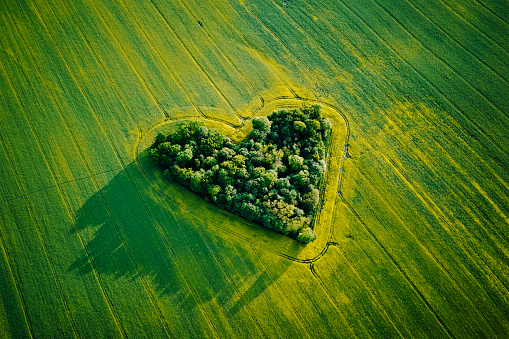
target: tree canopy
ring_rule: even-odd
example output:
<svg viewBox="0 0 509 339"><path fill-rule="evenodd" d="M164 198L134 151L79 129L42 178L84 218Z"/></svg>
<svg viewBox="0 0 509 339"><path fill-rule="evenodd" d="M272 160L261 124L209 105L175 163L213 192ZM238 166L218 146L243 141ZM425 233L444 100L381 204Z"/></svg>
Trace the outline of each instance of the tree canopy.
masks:
<svg viewBox="0 0 509 339"><path fill-rule="evenodd" d="M246 219L306 243L316 239L316 234L312 228L312 221L320 202L319 189L325 169L326 146L331 135L332 123L321 115L320 106L314 105L299 109L274 111L268 116L255 117L252 121L253 129L246 139L236 145L221 132L194 121L182 123L176 131L158 134L150 150L150 158L162 167L166 177L186 187L209 201Z"/></svg>

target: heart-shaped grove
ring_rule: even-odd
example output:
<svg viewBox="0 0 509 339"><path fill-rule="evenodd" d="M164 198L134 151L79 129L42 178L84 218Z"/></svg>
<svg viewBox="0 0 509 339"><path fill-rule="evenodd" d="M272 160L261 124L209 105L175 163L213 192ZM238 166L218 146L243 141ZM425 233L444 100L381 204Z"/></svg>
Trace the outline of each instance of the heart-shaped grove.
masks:
<svg viewBox="0 0 509 339"><path fill-rule="evenodd" d="M166 177L184 186L220 207L266 227L284 234L295 236L298 241L308 243L316 239L316 234L310 225L320 200L320 186L326 166L325 160L327 147L332 128L332 122L320 115L320 106L315 105L299 109L274 111L268 116L255 117L252 121L253 131L238 145L217 129L210 129L198 120L180 124L177 130L158 134L150 150L150 159L162 167Z"/></svg>
<svg viewBox="0 0 509 339"><path fill-rule="evenodd" d="M293 99L279 99L268 103L256 113L256 117L239 129L211 119L185 119L161 122L144 132L137 147L137 161L140 168L158 191L167 199L176 203L200 220L205 222L202 226L210 225L257 245L297 258L308 260L321 252L330 238L334 209L348 131L347 124L340 111L329 105L313 106L313 102ZM318 240L305 250L282 239L251 225L247 219L304 242L314 240L318 232ZM203 202L197 195L208 200L222 209ZM180 189L182 184L197 193ZM224 209L240 216L235 218Z"/></svg>

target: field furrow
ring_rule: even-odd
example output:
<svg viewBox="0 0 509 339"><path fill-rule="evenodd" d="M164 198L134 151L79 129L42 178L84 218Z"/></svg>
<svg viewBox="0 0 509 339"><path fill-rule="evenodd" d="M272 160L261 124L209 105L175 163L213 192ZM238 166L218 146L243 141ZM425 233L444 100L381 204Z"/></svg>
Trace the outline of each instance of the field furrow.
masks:
<svg viewBox="0 0 509 339"><path fill-rule="evenodd" d="M339 293L334 290L332 296L328 293L327 288L322 282L314 277L309 264L291 262L287 259L269 252L260 251L253 248L260 259L259 260L264 262L269 276L274 281L278 281L280 286L284 289L286 298L301 315L303 323L315 337L339 337L352 338L357 336L358 331L353 326L351 320L347 318L346 312L335 300ZM256 283L253 283L250 290L256 291ZM321 326L317 327L318 322Z"/></svg>
<svg viewBox="0 0 509 339"><path fill-rule="evenodd" d="M166 73L169 72L177 79L176 83L183 88L186 94L194 103L200 113L237 125L241 122L226 100L220 96L207 74L203 72L181 42L178 36L168 21L152 6L147 6L131 8L122 3L116 6L120 10L117 14L125 13L121 23L129 23L130 27L138 28L139 34L143 34L144 38L138 40L143 45L134 45L138 49L142 46L148 44L147 50L152 50L164 64ZM156 28L164 30L165 34L148 34ZM124 38L133 39L133 35L130 33ZM109 25L107 21L103 20L102 25ZM118 43L114 43L121 48L125 48ZM135 9L137 16L132 17ZM89 7L94 4L84 4ZM114 37L114 31L110 31Z"/></svg>
<svg viewBox="0 0 509 339"><path fill-rule="evenodd" d="M335 211L335 219L334 239L339 250L344 258L357 272L359 276L391 317L404 336L423 337L431 333L438 338L451 336L450 332L443 322L410 278L412 276L406 274L387 250L361 220L358 214L343 202L338 201Z"/></svg>
<svg viewBox="0 0 509 339"><path fill-rule="evenodd" d="M189 11L189 6L181 2L175 3L170 5L163 1L152 0L140 5L145 6L153 5L161 14L167 22L171 22L172 27L175 33L183 43L184 47L196 63L212 82L214 86L231 105L239 116L246 118L252 115L255 110L263 105L263 99L260 95L239 71L239 70L231 61L205 33L203 27L203 23L195 17Z"/></svg>
<svg viewBox="0 0 509 339"><path fill-rule="evenodd" d="M232 296L238 293L235 286L228 278L227 274L215 257L212 249L208 247L206 241L192 218L184 210L162 197L158 192L146 187L146 179L140 176L139 170L132 168L133 180L144 185L137 185L144 199L149 199L146 203L148 211L158 223L154 229L153 233L159 232L159 240L164 239L163 245L168 257L174 260L179 270L186 278L187 283L193 291L198 303L196 307L204 311L220 337L230 336L234 333L240 333L248 337L256 337L260 330L255 327L244 327L242 319L250 317L249 310L242 310L236 314L228 315L221 311ZM155 283L159 291L166 293L172 293L171 280L162 278L167 272L158 267L154 267ZM153 203L153 199L160 202L159 206ZM147 264L154 265L147 261Z"/></svg>
<svg viewBox="0 0 509 339"><path fill-rule="evenodd" d="M509 24L509 21L507 20L509 13L509 9L504 1L492 0L476 0L475 2L481 6L483 7L494 15L498 17L502 20L507 24Z"/></svg>
<svg viewBox="0 0 509 339"><path fill-rule="evenodd" d="M472 87L456 70L451 68L422 44L417 38L402 28L400 24L384 11L375 6L369 6L362 2L352 3L344 1L343 3L362 20L364 26L371 29L381 41L391 47L402 58L410 63L422 76L442 93L447 93L446 97L450 100L463 112L469 114L469 118L485 133L490 136L493 142L500 145L504 152L507 153L507 146L502 136L506 131L499 126L507 126L507 118L495 104L476 88ZM479 73L480 78L484 77L484 82L489 81L489 74ZM494 97L498 90L489 95Z"/></svg>
<svg viewBox="0 0 509 339"><path fill-rule="evenodd" d="M27 321L31 324L32 336L37 337L67 337L71 338L76 336L76 331L58 280L55 274L54 268L37 230L37 225L33 220L26 204L15 201L2 204L2 237L9 254L9 259L12 264L14 277L18 283L19 292L24 295L25 299ZM60 325L57 327L51 325L56 321Z"/></svg>
<svg viewBox="0 0 509 339"><path fill-rule="evenodd" d="M6 201L18 199L22 197L20 187L17 180L16 181L16 176L12 166L12 162L7 153L5 147L2 137L0 133L0 142L1 146L0 155L0 197Z"/></svg>
<svg viewBox="0 0 509 339"><path fill-rule="evenodd" d="M490 314L490 319L494 322L498 318L497 328L504 329L502 333L508 330L504 323L503 308L497 309L505 303L507 291L507 279L505 273L501 269L500 262L506 261L507 247L496 248L499 241L503 244L503 240L493 240L486 236L478 236L476 241L468 239L468 230L450 222L446 215L430 216L419 211L432 210L430 206L422 205L417 201L405 189L397 176L389 174L390 170L384 170L391 167L384 164L373 155L363 164L359 160L359 168L363 171L362 175L369 183L371 187L375 187L380 181L392 183L384 188L396 196L400 195L405 200L395 198L391 201L392 211L399 216L406 224L415 223L417 227L408 228L408 231L415 235L416 239L431 239L426 245L421 242L434 256L439 263L458 284L473 301L477 308L482 309L482 314ZM372 170L374 166L378 166L383 176L375 175ZM423 218L429 219L426 222Z"/></svg>
<svg viewBox="0 0 509 339"><path fill-rule="evenodd" d="M307 320L301 309L295 307L288 293L280 285L277 280L280 275L273 277L267 267L268 263L262 258L260 259L256 249L247 243L239 243L235 241L226 241L221 235L224 231L216 228L211 229L208 218L202 218L194 217L197 226L207 232L201 232L204 240L227 276L238 292L234 295L230 295L229 301L223 305L226 314L233 315L248 310L264 337L292 337L296 336L305 337L314 337L308 330ZM292 263L288 261L288 266Z"/></svg>
<svg viewBox="0 0 509 339"><path fill-rule="evenodd" d="M507 52L509 49L509 43L506 37L509 30L509 25L500 18L476 1L448 0L442 0L443 4L456 13L460 17L477 29L485 36L490 39Z"/></svg>
<svg viewBox="0 0 509 339"><path fill-rule="evenodd" d="M508 51L501 48L491 40L483 36L479 31L474 29L464 21L459 19L457 15L440 1L428 2L412 1L407 2L419 13L420 17L419 22L426 22L427 27L430 23L434 27L431 31L436 35L440 35L447 39L454 41L455 49L461 48L461 54L469 54L485 66L499 78L507 83L508 65Z"/></svg>
<svg viewBox="0 0 509 339"><path fill-rule="evenodd" d="M460 177L459 181L467 184L472 180L482 180L483 191L489 187L489 194L484 194L484 200L478 192L476 202L481 204L483 210L492 210L494 205L507 206L507 184L498 176L485 178L489 172L475 169L483 159L479 154L473 153L471 149L462 150L465 155L460 153L457 146L451 139L456 140L458 136L452 132L452 137L442 132L424 112L429 114L430 109L419 104L417 99L413 105L407 98L392 87L387 87L387 83L382 81L380 75L367 71L366 64L362 65L360 60L348 60L348 56L342 57L342 46L335 46L331 43L321 46L328 51L330 55L334 55L337 62L355 74L356 82L351 81L351 85L359 85L369 92L370 99L378 104L377 110L384 113L387 117L388 123L394 126L407 138L414 142L416 148L429 155L433 168L439 168L450 173L450 167L457 170L448 174L452 177ZM496 223L504 225L507 212L497 211L490 211L490 216ZM475 181L470 184L469 192L476 191L481 185ZM306 22L300 15L295 18L302 24ZM410 121L402 117L410 115L414 118ZM355 64L361 64L362 73L359 71ZM480 160L474 162L470 160L473 156ZM394 93L390 96L383 95L388 92ZM493 169L489 168L487 170L494 173ZM324 34L320 31L317 35ZM499 185L496 180L501 181ZM306 31L311 32L312 28Z"/></svg>
<svg viewBox="0 0 509 339"><path fill-rule="evenodd" d="M405 221L400 219L390 208L387 202L381 202L379 196L374 193L370 192L371 186L364 187L365 178L355 175L357 184L355 187L343 186L343 195L347 201L352 201L357 207L361 201L363 205L356 208L357 212L361 217L364 224L369 225L372 233L388 250L392 257L397 258L398 266L404 271L406 275L412 277L412 283L423 296L454 336L466 336L470 333L477 333L476 336L493 336L494 332L489 322L473 303L468 294L478 292L473 288L465 292L450 275L451 273L441 265L437 263L437 257L432 253L411 233L403 227ZM352 167L352 175L358 170ZM398 242L397 246L392 242L396 240ZM390 229L385 225L393 225ZM462 318L458 318L458 314L462 314Z"/></svg>
<svg viewBox="0 0 509 339"><path fill-rule="evenodd" d="M160 337L166 337L168 333L154 306L153 301L143 281L144 277L140 271L140 266L130 251L127 241L119 226L119 222L107 202L112 198L106 184L108 178L119 173L115 172L109 176L103 175L95 182L88 179L63 185L62 189L71 207L77 226L77 230L70 230L71 233L79 232L88 250L82 250L68 267L69 272L77 276L90 276L95 270L99 274L105 293L110 301L120 325L127 337L143 336L147 333ZM128 305L137 305L134 308Z"/></svg>
<svg viewBox="0 0 509 339"><path fill-rule="evenodd" d="M509 102L509 7L506 0L267 0L155 0L125 1L6 0L0 3L0 295L0 338L507 338L509 334ZM158 132L195 119L228 134L236 143L251 130L251 118L274 110L317 102L333 123L333 143L328 151L322 198L314 224L319 239L306 245L225 211L166 178L149 157L149 148Z"/></svg>
<svg viewBox="0 0 509 339"><path fill-rule="evenodd" d="M69 269L76 260L78 260L83 250L83 243L74 229L73 222L63 201L59 190L55 187L30 196L29 200L35 216L35 220L40 230L55 269L56 274L68 307L72 316L76 323L77 335L84 338L97 336L106 337L122 337L118 327L105 297L94 273L84 276L69 274ZM83 318L87 318L87 323L79 320ZM75 235L70 237L70 233Z"/></svg>
<svg viewBox="0 0 509 339"><path fill-rule="evenodd" d="M24 299L26 297L19 291L19 284L16 280L12 270L12 264L10 261L9 256L5 249L4 239L0 231L0 286L2 286L2 293L0 296L0 333L6 337L13 337L17 336L31 339L32 335L29 322L26 316L26 307Z"/></svg>
<svg viewBox="0 0 509 339"><path fill-rule="evenodd" d="M46 162L39 144L37 142L29 124L26 119L23 109L20 105L19 100L7 78L3 64L0 64L0 68L2 68L2 75L0 79L3 90L1 98L2 107L5 113L1 116L2 134L2 142L4 150L10 163L12 163L14 173L19 177L18 187L22 187L29 192L36 191L53 185L48 165ZM30 162L26 162L28 157L30 157Z"/></svg>
<svg viewBox="0 0 509 339"><path fill-rule="evenodd" d="M202 29L214 44L215 48L219 49L224 56L230 61L242 76L265 101L270 101L273 99L281 97L290 97L294 96L291 91L269 63L264 59L264 55L256 48L254 48L241 32L237 26L231 24L228 17L216 8L214 3L210 3L209 7L201 6L202 2L191 2L186 8L192 17L201 19L203 25Z"/></svg>

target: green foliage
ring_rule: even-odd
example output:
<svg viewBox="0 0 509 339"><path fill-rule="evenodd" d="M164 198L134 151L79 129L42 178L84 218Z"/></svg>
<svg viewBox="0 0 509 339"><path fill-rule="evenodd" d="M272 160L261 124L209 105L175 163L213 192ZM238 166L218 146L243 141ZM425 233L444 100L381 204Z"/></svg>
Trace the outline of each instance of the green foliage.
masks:
<svg viewBox="0 0 509 339"><path fill-rule="evenodd" d="M312 189L310 192L306 193L302 196L302 199L300 205L304 211L304 212L308 213L314 211L317 206L318 206L319 200L319 193L318 189Z"/></svg>
<svg viewBox="0 0 509 339"><path fill-rule="evenodd" d="M319 203L319 192L316 186L320 183L325 167L325 145L331 129L330 121L322 118L319 106L312 106L297 110L282 110L271 113L268 117L257 117L253 119L253 130L245 140L235 146L224 134L195 122L182 123L174 133L162 133L158 134L149 152L149 157L164 169L165 176L187 187L191 190L221 207L266 227L285 234L293 234L299 241L307 243L315 239L316 235L310 227L311 221Z"/></svg>
<svg viewBox="0 0 509 339"><path fill-rule="evenodd" d="M298 155L296 154L295 154L288 157L288 161L291 168L291 169L295 171L301 169L304 163L304 159Z"/></svg>
<svg viewBox="0 0 509 339"><path fill-rule="evenodd" d="M254 130L255 129L260 130L264 132L268 132L270 130L271 124L271 123L267 117L263 116L259 117L257 117L253 118L252 122Z"/></svg>
<svg viewBox="0 0 509 339"><path fill-rule="evenodd" d="M299 132L302 133L306 130L306 126L307 127L305 123L301 121L295 121L293 124L294 129Z"/></svg>
<svg viewBox="0 0 509 339"><path fill-rule="evenodd" d="M307 243L311 242L315 240L317 236L314 230L308 227L299 232L299 233L297 237L297 240L304 243Z"/></svg>

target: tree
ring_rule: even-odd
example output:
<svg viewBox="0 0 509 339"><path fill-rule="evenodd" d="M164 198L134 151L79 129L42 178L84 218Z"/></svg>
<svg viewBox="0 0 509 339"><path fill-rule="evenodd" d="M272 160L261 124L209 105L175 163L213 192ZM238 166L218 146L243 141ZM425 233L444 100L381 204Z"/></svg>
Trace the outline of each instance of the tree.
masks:
<svg viewBox="0 0 509 339"><path fill-rule="evenodd" d="M236 154L235 150L232 149L227 147L223 147L218 153L216 156L216 160L217 159L219 163L224 161L229 160L235 156Z"/></svg>
<svg viewBox="0 0 509 339"><path fill-rule="evenodd" d="M251 203L248 203L244 202L241 208L241 216L251 221L256 221L260 219L262 215L262 210L257 206Z"/></svg>
<svg viewBox="0 0 509 339"><path fill-rule="evenodd" d="M302 168L302 166L304 163L304 159L298 155L295 154L287 158L290 166L293 171L296 171Z"/></svg>
<svg viewBox="0 0 509 339"><path fill-rule="evenodd" d="M306 130L306 126L307 127L305 123L301 121L295 121L293 124L293 125L294 128L297 132L302 133Z"/></svg>
<svg viewBox="0 0 509 339"><path fill-rule="evenodd" d="M318 189L314 189L309 192L303 195L301 201L299 205L306 213L309 213L315 210L315 209L318 205L319 201L319 193Z"/></svg>
<svg viewBox="0 0 509 339"><path fill-rule="evenodd" d="M268 118L264 116L259 116L261 117L257 117L253 118L252 122L254 130L255 129L260 130L263 132L269 132L271 127L271 123Z"/></svg>
<svg viewBox="0 0 509 339"><path fill-rule="evenodd" d="M193 153L191 149L187 148L177 153L176 160L179 164L179 165L184 166L191 161L192 158L193 160Z"/></svg>
<svg viewBox="0 0 509 339"><path fill-rule="evenodd" d="M330 135L332 128L332 124L330 120L326 118L321 121L322 134L324 139L327 139Z"/></svg>
<svg viewBox="0 0 509 339"><path fill-rule="evenodd" d="M299 233L297 237L298 242L307 243L314 241L317 237L317 236L314 230L309 227L307 227L302 230Z"/></svg>
<svg viewBox="0 0 509 339"><path fill-rule="evenodd" d="M261 182L262 186L268 188L266 189L271 189L274 185L277 179L277 172L273 170L268 170L264 172L261 177Z"/></svg>
<svg viewBox="0 0 509 339"><path fill-rule="evenodd" d="M158 147L159 145L160 144L166 141L167 141L168 133L165 133L159 132L156 137L154 142L151 147L153 149Z"/></svg>

